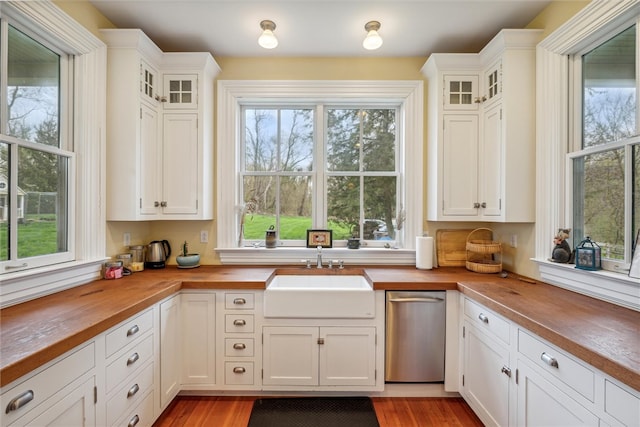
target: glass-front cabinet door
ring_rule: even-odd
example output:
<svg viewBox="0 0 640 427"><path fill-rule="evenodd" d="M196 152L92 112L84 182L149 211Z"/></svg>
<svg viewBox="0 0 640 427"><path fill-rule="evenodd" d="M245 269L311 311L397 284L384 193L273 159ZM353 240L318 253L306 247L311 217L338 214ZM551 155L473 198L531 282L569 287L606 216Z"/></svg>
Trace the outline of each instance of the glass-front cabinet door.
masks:
<svg viewBox="0 0 640 427"><path fill-rule="evenodd" d="M151 105L156 105L160 101L160 97L158 83L158 72L145 61L141 61L140 68L140 91L141 99L151 103Z"/></svg>
<svg viewBox="0 0 640 427"><path fill-rule="evenodd" d="M498 61L487 69L484 76L484 82L485 88L483 96L483 102L491 102L500 99L502 92L502 61Z"/></svg>
<svg viewBox="0 0 640 427"><path fill-rule="evenodd" d="M198 101L197 98L197 84L198 86L197 74L164 74L163 104L165 109L196 109Z"/></svg>
<svg viewBox="0 0 640 427"><path fill-rule="evenodd" d="M444 94L443 105L445 110L477 110L479 105L478 96L478 75L444 75Z"/></svg>

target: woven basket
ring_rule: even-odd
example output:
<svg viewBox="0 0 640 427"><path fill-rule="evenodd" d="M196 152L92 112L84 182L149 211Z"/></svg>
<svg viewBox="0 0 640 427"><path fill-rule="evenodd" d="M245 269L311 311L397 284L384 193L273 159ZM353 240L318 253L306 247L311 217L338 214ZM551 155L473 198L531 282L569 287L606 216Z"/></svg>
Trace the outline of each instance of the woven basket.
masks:
<svg viewBox="0 0 640 427"><path fill-rule="evenodd" d="M487 228L478 228L469 233L466 244L466 260L465 264L467 269L474 272L483 273L499 273L502 269L502 248L500 243L492 240L477 240L472 239L472 235L476 232L482 230L488 230L493 234L492 230ZM499 256L499 260L493 259L495 255Z"/></svg>

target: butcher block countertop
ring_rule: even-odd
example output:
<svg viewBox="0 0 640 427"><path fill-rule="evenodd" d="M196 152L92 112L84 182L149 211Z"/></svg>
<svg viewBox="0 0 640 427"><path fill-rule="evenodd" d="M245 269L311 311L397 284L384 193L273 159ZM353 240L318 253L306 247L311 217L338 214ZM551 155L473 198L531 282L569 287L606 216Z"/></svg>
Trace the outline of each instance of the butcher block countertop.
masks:
<svg viewBox="0 0 640 427"><path fill-rule="evenodd" d="M182 289L263 289L274 274L319 273L314 269L308 270L295 267L204 266L194 269L180 269L171 266L160 270L146 270L118 280L101 280L0 310L0 386L4 386L73 348ZM493 274L481 274L454 267L420 270L414 267L382 266L361 268L377 290L457 290L633 388L640 391L640 313L543 283L528 283L511 274L505 279ZM321 273L345 274L339 270L325 270Z"/></svg>

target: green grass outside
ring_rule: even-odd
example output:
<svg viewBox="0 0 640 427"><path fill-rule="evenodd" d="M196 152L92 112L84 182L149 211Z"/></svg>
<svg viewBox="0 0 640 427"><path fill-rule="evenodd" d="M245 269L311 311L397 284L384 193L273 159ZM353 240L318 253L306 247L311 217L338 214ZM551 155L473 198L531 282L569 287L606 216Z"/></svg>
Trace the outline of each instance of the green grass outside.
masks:
<svg viewBox="0 0 640 427"><path fill-rule="evenodd" d="M307 229L311 229L311 219L306 217L294 217L282 216L280 219L280 227L279 240L306 240L307 236ZM266 231L271 225L275 225L275 220L273 216L255 215L247 215L245 219L245 225L244 240L264 240ZM333 230L333 240L345 240L351 236L350 228L345 225L330 221L328 229Z"/></svg>
<svg viewBox="0 0 640 427"><path fill-rule="evenodd" d="M55 215L34 215L28 217L24 223L18 224L18 238L19 258L24 258L41 255L57 253L57 230L56 226ZM0 224L0 260L6 260L8 257L8 224L4 222Z"/></svg>

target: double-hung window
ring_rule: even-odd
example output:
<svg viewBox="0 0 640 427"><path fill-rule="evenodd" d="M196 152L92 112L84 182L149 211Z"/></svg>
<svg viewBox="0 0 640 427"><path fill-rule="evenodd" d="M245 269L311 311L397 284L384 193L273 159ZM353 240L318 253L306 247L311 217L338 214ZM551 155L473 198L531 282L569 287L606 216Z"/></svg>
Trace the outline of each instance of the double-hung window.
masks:
<svg viewBox="0 0 640 427"><path fill-rule="evenodd" d="M73 176L73 154L69 137L70 107L70 76L72 59L42 38L34 35L5 17L0 23L0 50L7 53L1 56L2 75L0 107L0 261L8 263L5 269L39 266L72 259L69 225L71 206L70 180Z"/></svg>
<svg viewBox="0 0 640 427"><path fill-rule="evenodd" d="M639 110L638 45L637 23L631 22L610 32L583 51L573 56L573 79L577 102L572 115L575 124L569 155L571 169L573 232L575 245L588 236L601 247L603 268L611 270L624 270L629 268L634 238L640 229L640 131Z"/></svg>
<svg viewBox="0 0 640 427"><path fill-rule="evenodd" d="M423 86L421 81L222 81L218 81L217 191L217 251L223 264L292 263L315 256L312 230L331 230L332 238L331 258L359 264L379 263L411 264L415 262L414 247L415 237L423 232L422 210L423 206ZM264 250L266 233L272 226L277 234L277 250ZM348 250L347 240L356 236L362 243L361 250Z"/></svg>
<svg viewBox="0 0 640 427"><path fill-rule="evenodd" d="M388 105L343 105L323 104L271 107L247 105L243 107L242 175L242 197L245 211L239 235L240 245L260 245L268 228L274 226L281 246L302 246L306 244L306 232L310 229L331 229L335 246L345 246L347 238L356 237L369 246L395 245L399 193L398 130L399 105L393 103Z"/></svg>

